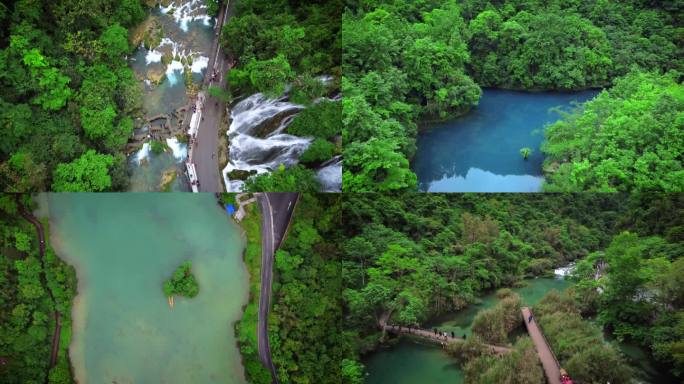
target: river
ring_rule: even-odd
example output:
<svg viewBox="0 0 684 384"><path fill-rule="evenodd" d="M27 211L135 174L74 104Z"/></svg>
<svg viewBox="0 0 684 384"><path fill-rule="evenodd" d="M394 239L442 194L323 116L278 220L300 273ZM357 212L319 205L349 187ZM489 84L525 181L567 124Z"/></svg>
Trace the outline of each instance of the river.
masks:
<svg viewBox="0 0 684 384"><path fill-rule="evenodd" d="M540 150L544 126L557 120L561 116L549 109L559 106L567 110L575 102L584 102L594 97L599 92L592 90L572 93L552 92L532 93L491 89L485 89L476 109L457 119L431 125L419 133L417 140L417 152L411 167L418 176L419 190L433 192L535 192L540 190L543 182L542 170L543 156ZM519 152L524 146L533 149L531 154L526 161Z"/></svg>
<svg viewBox="0 0 684 384"><path fill-rule="evenodd" d="M406 338L402 338L394 347L384 347L380 350L367 356L364 362L368 374L366 378L366 384L441 384L445 383L456 384L464 383L463 372L455 360L434 344ZM426 329L435 327L446 332L454 332L457 336L472 335L471 326L475 315L481 310L495 306L497 302L496 292L492 291L480 297L481 302L469 306L463 310L438 317L425 324ZM570 286L570 282L565 280L561 275L554 278L540 278L523 280L527 284L523 287L511 289L520 295L524 305L531 306L535 304L549 291L553 289L562 291Z"/></svg>
<svg viewBox="0 0 684 384"><path fill-rule="evenodd" d="M50 236L59 256L77 269L78 291L73 310L73 338L69 354L79 383L218 383L241 384L245 383L239 350L235 340L233 324L239 320L248 297L248 275L241 258L245 243L240 229L216 204L212 194L49 194L46 200L50 219ZM176 297L174 309L170 309L162 290L162 283L184 260L192 260L192 268L200 287L200 295L191 299Z"/></svg>
<svg viewBox="0 0 684 384"><path fill-rule="evenodd" d="M171 116L170 123L177 127L179 114L174 115L178 108L189 105L189 93L195 92L201 83L208 64L208 57L214 37L215 20L206 14L206 6L203 0L173 0L165 7L158 7L150 10L147 20L132 33L144 34L145 30L161 33L158 39L148 39L153 46L144 47L142 42L131 58L131 65L143 89L143 101L144 115L148 118L163 114ZM189 182L185 173L184 162L187 156L187 145L167 132L163 132L163 136L171 136L162 140L166 145L166 151L161 153L153 153L148 143L129 156L130 191L190 191ZM165 121L161 119L150 124L143 124L136 129L136 135L145 135ZM186 66L192 78L192 87L187 87L184 72ZM177 133L182 136L188 129L179 129ZM163 59L166 54L168 62Z"/></svg>

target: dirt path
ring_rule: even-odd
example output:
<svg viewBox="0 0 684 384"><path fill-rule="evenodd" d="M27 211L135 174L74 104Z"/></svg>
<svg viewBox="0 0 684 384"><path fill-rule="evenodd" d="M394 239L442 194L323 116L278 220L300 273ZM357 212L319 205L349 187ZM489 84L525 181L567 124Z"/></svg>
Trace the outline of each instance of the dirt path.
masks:
<svg viewBox="0 0 684 384"><path fill-rule="evenodd" d="M42 272L40 275L41 282L50 297L51 302L56 306L56 301L47 283L45 259L45 241L44 230L41 222L34 216L26 210L21 200L21 195L17 194L15 197L18 210L21 216L35 227L39 241L40 260L42 267ZM61 329L61 315L59 311L55 310L53 313L55 320L55 331L52 338L52 343L49 368L53 368L56 364L59 348ZM48 375L46 375L46 384L48 380Z"/></svg>
<svg viewBox="0 0 684 384"><path fill-rule="evenodd" d="M530 307L522 307L521 311L528 333L534 344L546 375L548 384L560 384L560 366L535 319L529 320L532 313Z"/></svg>

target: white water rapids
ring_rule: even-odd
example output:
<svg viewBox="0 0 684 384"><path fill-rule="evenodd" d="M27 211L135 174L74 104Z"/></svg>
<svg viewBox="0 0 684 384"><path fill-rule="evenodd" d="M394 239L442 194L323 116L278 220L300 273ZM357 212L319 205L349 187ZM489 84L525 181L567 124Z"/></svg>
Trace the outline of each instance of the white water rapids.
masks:
<svg viewBox="0 0 684 384"><path fill-rule="evenodd" d="M297 164L298 159L311 143L312 138L304 138L291 135L282 132L293 119L289 116L284 118L278 128L264 138L255 137L258 127L265 122L283 113L303 110L305 107L277 99L269 99L261 93L257 93L238 103L231 111L231 117L232 121L228 131L228 136L230 144L230 153L227 166L222 171L227 192L238 192L242 190L244 182L240 180L230 180L227 175L234 170L255 171L259 174L270 172L276 169L282 164L287 167Z"/></svg>

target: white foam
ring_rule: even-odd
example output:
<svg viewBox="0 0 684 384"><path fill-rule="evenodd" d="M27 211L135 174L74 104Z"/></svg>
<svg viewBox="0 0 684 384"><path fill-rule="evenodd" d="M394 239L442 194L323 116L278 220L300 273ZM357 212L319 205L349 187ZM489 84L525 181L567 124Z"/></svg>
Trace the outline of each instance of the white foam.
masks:
<svg viewBox="0 0 684 384"><path fill-rule="evenodd" d="M161 62L161 59L163 55L162 53L154 49L149 51L148 51L145 57L146 65L153 63Z"/></svg>
<svg viewBox="0 0 684 384"><path fill-rule="evenodd" d="M167 144L172 151L174 157L178 162L182 162L187 156L187 145L180 143L176 137L168 138L165 140Z"/></svg>
<svg viewBox="0 0 684 384"><path fill-rule="evenodd" d="M197 21L201 20L207 27L212 17L206 14L206 5L204 0L193 0L191 1L185 2L178 6L173 2L167 7L161 7L161 13L168 14L179 24L181 29L186 33L188 30L188 22ZM169 13L173 9L174 13Z"/></svg>
<svg viewBox="0 0 684 384"><path fill-rule="evenodd" d="M173 60L167 67L166 72L166 76L170 84L174 85L178 83L179 79L182 75L184 66L180 61Z"/></svg>
<svg viewBox="0 0 684 384"><path fill-rule="evenodd" d="M150 144L146 142L147 143L144 143L142 147L134 156L137 163L141 165L142 161L148 157L150 153Z"/></svg>
<svg viewBox="0 0 684 384"><path fill-rule="evenodd" d="M318 170L316 174L316 178L321 185L321 192L341 192L342 174L342 159L338 156Z"/></svg>
<svg viewBox="0 0 684 384"><path fill-rule="evenodd" d="M253 136L255 129L265 121L285 112L292 111L299 111L305 107L277 99L269 99L259 93L247 98L236 105L231 111L231 117L232 121L228 131L230 149L228 163L222 172L227 192L238 192L242 190L244 183L238 180L230 180L227 175L234 170L254 171L258 174L268 173L276 169L281 165L288 167L296 165L300 156L308 147L313 140L313 138L295 136L281 133L292 120L291 118L284 119L280 127L266 138L261 138Z"/></svg>
<svg viewBox="0 0 684 384"><path fill-rule="evenodd" d="M209 58L204 56L199 56L197 57L193 57L193 61L191 67L191 71L195 73L201 73L202 71L203 70L207 68L209 60Z"/></svg>
<svg viewBox="0 0 684 384"><path fill-rule="evenodd" d="M575 263L571 263L567 265L567 266L554 269L554 275L564 277L571 275L574 270L575 266Z"/></svg>

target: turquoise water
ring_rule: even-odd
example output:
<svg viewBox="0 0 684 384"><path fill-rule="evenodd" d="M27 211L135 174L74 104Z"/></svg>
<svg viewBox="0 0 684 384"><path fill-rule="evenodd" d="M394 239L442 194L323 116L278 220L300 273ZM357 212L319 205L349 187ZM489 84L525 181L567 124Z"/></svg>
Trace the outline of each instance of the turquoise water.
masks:
<svg viewBox="0 0 684 384"><path fill-rule="evenodd" d="M441 384L445 383L454 384L460 384L464 382L462 370L455 360L447 356L443 350L434 344L423 343L419 341L402 338L396 346L373 353L365 362L368 372L365 382L369 384Z"/></svg>
<svg viewBox="0 0 684 384"><path fill-rule="evenodd" d="M464 116L451 121L435 124L419 134L417 141L417 151L412 167L418 178L420 190L434 192L532 192L539 191L543 182L542 169L543 157L539 149L543 139L543 129L546 124L556 121L561 115L549 109L559 106L569 110L573 102L584 102L594 97L598 91L588 91L567 93L553 92L530 93L513 91L487 89L480 100L478 108ZM519 152L522 147L532 148L533 152L526 161Z"/></svg>
<svg viewBox="0 0 684 384"><path fill-rule="evenodd" d="M135 194L50 194L47 198L50 221L50 235L59 255L77 269L79 292L74 304L73 317L73 336L70 353L76 379L81 383L218 383L241 384L245 382L233 325L241 316L248 293L248 275L241 259L245 244L239 227L217 206L214 196L209 194ZM176 297L174 308L170 308L162 291L162 284L184 260L190 260L200 287L199 296L189 299Z"/></svg>
<svg viewBox="0 0 684 384"><path fill-rule="evenodd" d="M396 346L382 349L367 356L364 362L367 372L366 383L371 384L460 384L464 382L463 372L455 360L435 344L430 344L408 338L402 338ZM474 317L480 310L492 307L498 302L494 291L481 297L481 303L472 305L463 310L436 318L423 327L430 328L436 327L443 331L449 332L454 331L456 335L471 334L471 325ZM532 305L536 303L551 289L563 290L570 286L570 282L559 278L541 278L525 280L528 284L524 287L512 289L521 296L524 305Z"/></svg>

